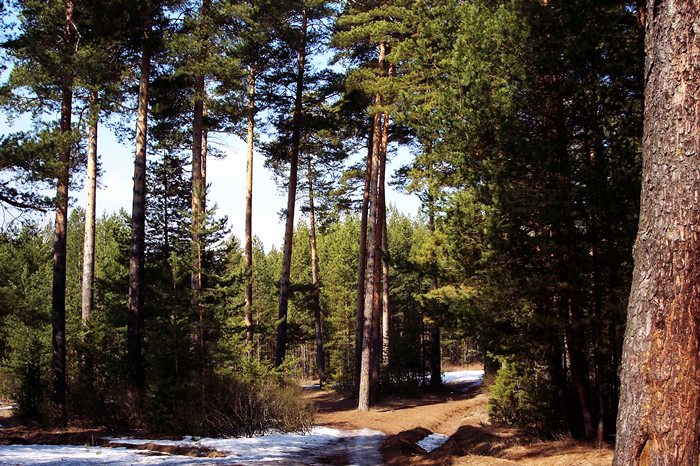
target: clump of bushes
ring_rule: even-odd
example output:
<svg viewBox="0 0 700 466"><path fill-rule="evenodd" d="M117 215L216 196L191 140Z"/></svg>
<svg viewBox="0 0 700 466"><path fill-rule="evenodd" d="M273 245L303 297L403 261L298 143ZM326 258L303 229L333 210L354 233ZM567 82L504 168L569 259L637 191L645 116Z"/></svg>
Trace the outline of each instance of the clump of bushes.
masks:
<svg viewBox="0 0 700 466"><path fill-rule="evenodd" d="M525 363L501 358L501 365L490 388L489 413L491 421L496 424L512 426L529 427L546 430L550 428L551 420L553 418L551 394L551 384L545 367L534 363Z"/></svg>
<svg viewBox="0 0 700 466"><path fill-rule="evenodd" d="M258 380L238 381L221 380L209 394L205 406L202 428L208 435L221 436L251 436L260 435L271 431L304 433L310 431L313 421L313 405L301 397L300 389L288 382L272 377L266 377Z"/></svg>

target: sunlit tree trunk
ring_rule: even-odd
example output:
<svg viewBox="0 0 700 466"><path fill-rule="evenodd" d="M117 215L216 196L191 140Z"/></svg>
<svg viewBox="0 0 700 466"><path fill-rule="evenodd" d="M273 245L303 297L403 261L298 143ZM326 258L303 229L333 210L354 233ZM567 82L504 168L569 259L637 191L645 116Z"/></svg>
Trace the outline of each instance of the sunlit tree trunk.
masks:
<svg viewBox="0 0 700 466"><path fill-rule="evenodd" d="M135 158L133 185L133 192L129 270L128 314L127 331L127 376L132 397L140 398L145 388L145 376L142 352L142 336L144 292L143 281L145 238L146 163L148 116L148 98L151 63L151 53L150 40L153 17L153 1L147 1L144 16L138 104L137 114Z"/></svg>
<svg viewBox="0 0 700 466"><path fill-rule="evenodd" d="M371 362L375 296L377 292L375 275L377 270L376 264L377 260L376 232L378 212L377 191L381 130L381 114L377 112L374 117L374 140L370 171L369 206L367 239L367 256L365 272L364 298L362 326L361 366L359 382L358 405L358 410L365 411L369 409L371 385ZM375 99L375 105L381 104L381 97L376 94Z"/></svg>
<svg viewBox="0 0 700 466"><path fill-rule="evenodd" d="M700 77L700 44L697 40L700 5L696 2L673 0L650 0L647 4L646 32L645 95L642 189L639 228L634 250L634 270L622 359L620 398L614 463L619 466L646 465L697 465L700 410L700 260L700 212L698 205L700 195L700 107L698 96Z"/></svg>
<svg viewBox="0 0 700 466"><path fill-rule="evenodd" d="M290 277L292 256L294 221L298 174L298 163L300 147L302 116L304 77L306 55L307 10L305 6L302 12L301 41L298 55L295 100L292 128L292 136L290 152L290 168L283 254L283 260L280 287L279 310L277 332L275 366L281 365L286 355L287 333L287 319L290 285Z"/></svg>
<svg viewBox="0 0 700 466"><path fill-rule="evenodd" d="M354 385L355 396L359 394L361 371L364 314L365 282L367 251L367 230L372 159L374 138L374 124L369 132L368 139L368 153L365 174L363 193L363 198L361 207L360 230L359 252L358 263L358 275L356 301L355 324L355 362Z"/></svg>
<svg viewBox="0 0 700 466"><path fill-rule="evenodd" d="M97 161L97 147L99 112L98 91L93 91L90 96L90 106L87 159L85 223L84 233L83 254L81 318L84 323L88 321L93 305L94 271L95 265L95 235L96 201Z"/></svg>
<svg viewBox="0 0 700 466"><path fill-rule="evenodd" d="M380 225L382 230L381 241L381 267L382 271L381 278L382 289L381 322L382 340L381 344L382 350L382 362L384 366L388 366L389 362L390 328L389 263L388 235L387 220L386 193L386 170L388 143L389 121L389 114L385 111L382 132L380 171L379 192Z"/></svg>

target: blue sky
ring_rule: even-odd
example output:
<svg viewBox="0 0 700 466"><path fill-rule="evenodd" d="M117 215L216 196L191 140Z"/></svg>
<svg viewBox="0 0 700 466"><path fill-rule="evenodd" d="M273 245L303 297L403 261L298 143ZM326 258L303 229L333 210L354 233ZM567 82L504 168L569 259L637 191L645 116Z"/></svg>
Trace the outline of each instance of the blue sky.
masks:
<svg viewBox="0 0 700 466"><path fill-rule="evenodd" d="M246 168L246 147L244 142L235 137L217 138L214 144L227 155L224 159L208 159L208 180L210 187L208 194L208 205L217 204L219 214L228 216L232 232L241 239L244 233L245 174ZM101 157L103 175L100 183L102 187L97 194L97 207L98 213L115 211L122 207L130 212L133 169L133 148L121 145L108 128L100 128L98 151ZM279 218L278 212L286 206L286 193L281 193L275 184L271 172L264 167L262 155L255 153L253 195L253 233L261 238L267 251L275 244L279 249L282 243L284 224ZM394 205L403 212L414 217L418 212L420 202L416 196L401 193L389 187L387 202ZM388 175L411 158L407 151L401 150L389 166ZM79 193L73 193L78 205L84 205L85 194L84 190ZM298 210L294 218L299 218Z"/></svg>

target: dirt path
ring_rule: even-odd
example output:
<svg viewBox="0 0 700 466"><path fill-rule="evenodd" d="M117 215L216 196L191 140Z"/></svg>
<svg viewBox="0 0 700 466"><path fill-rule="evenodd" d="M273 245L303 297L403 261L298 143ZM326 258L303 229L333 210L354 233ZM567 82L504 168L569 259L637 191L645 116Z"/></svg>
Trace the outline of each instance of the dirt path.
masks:
<svg viewBox="0 0 700 466"><path fill-rule="evenodd" d="M355 400L345 398L332 391L312 391L306 396L316 404L318 413L316 419L317 424L335 428L348 429L370 428L384 432L387 436L381 448L384 465L473 465L478 466L505 465L560 466L580 465L601 466L612 464L612 452L608 444L602 448L568 439L553 441L544 441L517 429L498 428L488 425L488 398L477 385L449 385L444 392L417 398L389 398L380 402L367 412L356 412ZM450 437L443 445L429 454L415 443L433 433L443 434Z"/></svg>

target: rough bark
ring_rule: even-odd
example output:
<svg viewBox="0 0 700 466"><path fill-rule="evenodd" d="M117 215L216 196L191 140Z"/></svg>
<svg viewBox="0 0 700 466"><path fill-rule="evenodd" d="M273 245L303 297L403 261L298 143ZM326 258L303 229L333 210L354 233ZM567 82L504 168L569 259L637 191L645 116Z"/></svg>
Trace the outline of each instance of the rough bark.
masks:
<svg viewBox="0 0 700 466"><path fill-rule="evenodd" d="M93 304L94 271L95 265L95 235L96 201L97 159L97 147L99 114L98 95L97 91L93 91L90 96L90 108L87 159L86 187L87 191L85 213L85 220L83 254L81 318L83 322L87 322L91 312Z"/></svg>
<svg viewBox="0 0 700 466"><path fill-rule="evenodd" d="M313 182L313 173L311 157L307 157L307 174L309 205L309 234L311 258L312 286L312 305L314 318L317 368L319 377L321 387L326 380L325 357L323 338L323 328L320 298L319 268L317 242Z"/></svg>
<svg viewBox="0 0 700 466"><path fill-rule="evenodd" d="M698 324L700 304L700 245L698 237L700 213L697 207L700 190L700 104L700 44L697 39L700 7L697 2L673 0L647 2L645 85L642 191L639 227L633 255L635 262L623 351L621 374L621 392L617 422L617 440L614 465L698 465L698 421L700 417L700 366Z"/></svg>
<svg viewBox="0 0 700 466"><path fill-rule="evenodd" d="M146 162L148 115L148 98L151 63L150 37L153 18L153 2L147 1L145 9L142 35L142 49L137 116L134 171L130 250L129 259L129 282L127 336L127 377L132 397L140 398L145 388L145 376L142 352L142 336L144 292L143 281L145 237Z"/></svg>
<svg viewBox="0 0 700 466"><path fill-rule="evenodd" d="M65 333L66 321L66 258L69 175L71 148L65 139L59 155L59 166L57 175L56 204L53 250L52 316L52 385L53 421L58 424L65 424L67 415L66 408L66 337ZM66 71L62 77L61 89L60 134L65 135L70 134L72 127L72 96L74 79L71 66L67 64ZM73 21L74 6L72 0L66 0L64 4L65 8L65 24L63 36L64 52L68 55L72 54L75 41L75 27Z"/></svg>
<svg viewBox="0 0 700 466"><path fill-rule="evenodd" d="M292 257L294 221L298 173L298 163L300 147L304 81L306 56L307 11L304 6L302 13L301 40L298 54L295 99L292 127L292 134L290 154L290 168L283 254L283 262L280 283L280 292L278 322L276 340L276 349L275 366L281 365L285 358L287 338L287 318L290 284L290 277Z"/></svg>
<svg viewBox="0 0 700 466"><path fill-rule="evenodd" d="M249 68L248 82L247 149L246 190L245 221L245 267L246 273L245 278L246 282L245 287L245 311L244 321L246 332L246 341L252 345L253 341L253 279L252 218L253 174L254 146L255 122L255 87L256 77L254 67Z"/></svg>

